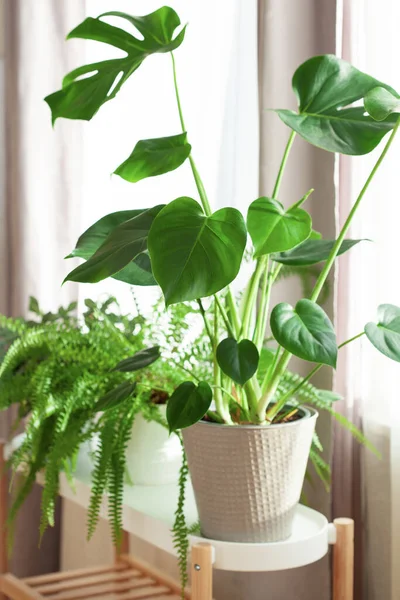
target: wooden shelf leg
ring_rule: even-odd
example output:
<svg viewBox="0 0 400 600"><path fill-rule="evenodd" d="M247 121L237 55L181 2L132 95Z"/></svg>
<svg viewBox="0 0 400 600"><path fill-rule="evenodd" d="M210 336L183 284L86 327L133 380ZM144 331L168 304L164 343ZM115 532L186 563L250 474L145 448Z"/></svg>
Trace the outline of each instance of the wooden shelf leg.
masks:
<svg viewBox="0 0 400 600"><path fill-rule="evenodd" d="M212 547L210 544L201 543L193 545L191 549L191 582L192 600L212 600Z"/></svg>
<svg viewBox="0 0 400 600"><path fill-rule="evenodd" d="M339 518L334 520L336 532L336 541L333 551L333 600L353 600L354 596L353 587L354 589L354 520L346 518Z"/></svg>

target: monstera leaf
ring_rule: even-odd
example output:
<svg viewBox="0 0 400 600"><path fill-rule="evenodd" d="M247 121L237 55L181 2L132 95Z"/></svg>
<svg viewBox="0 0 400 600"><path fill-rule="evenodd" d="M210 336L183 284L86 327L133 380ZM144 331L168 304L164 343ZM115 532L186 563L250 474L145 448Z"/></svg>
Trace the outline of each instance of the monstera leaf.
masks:
<svg viewBox="0 0 400 600"><path fill-rule="evenodd" d="M370 114L372 118L378 121L381 121L387 118L391 113L400 113L400 97L396 94L391 93L389 90L381 87L376 87L369 91L365 97L364 104L366 111Z"/></svg>
<svg viewBox="0 0 400 600"><path fill-rule="evenodd" d="M130 156L115 170L115 174L132 183L137 182L145 178L160 175L176 169L187 159L191 151L191 146L187 141L186 132L178 135L163 138L143 140L138 142Z"/></svg>
<svg viewBox="0 0 400 600"><path fill-rule="evenodd" d="M394 305L388 304L383 304L378 307L378 324L371 322L365 326L365 332L369 340L378 351L395 361L400 362L400 308Z"/></svg>
<svg viewBox="0 0 400 600"><path fill-rule="evenodd" d="M241 212L233 208L223 208L209 216L205 215L199 203L189 197L182 197L173 201L160 211L154 221L149 234L148 245L154 277L162 288L167 305L209 296L227 286L238 274L246 243L247 233Z"/></svg>
<svg viewBox="0 0 400 600"><path fill-rule="evenodd" d="M335 243L335 240L309 239L290 251L275 254L272 256L273 260L282 264L293 266L310 266L327 260ZM354 240L348 239L343 241L338 252L338 255L345 253L355 245L364 240Z"/></svg>
<svg viewBox="0 0 400 600"><path fill-rule="evenodd" d="M293 248L305 240L310 236L312 229L312 224L310 215L304 210L296 206L286 211L281 203L277 200L265 197L261 197L253 202L249 207L247 219L247 226L254 245L256 258L269 253L279 252Z"/></svg>
<svg viewBox="0 0 400 600"><path fill-rule="evenodd" d="M199 421L205 414L210 407L212 400L212 391L209 385L205 382L199 382L197 385L189 381L179 385L168 401L167 406L167 414L166 414L170 432L188 427Z"/></svg>
<svg viewBox="0 0 400 600"><path fill-rule="evenodd" d="M138 17L115 11L102 14L97 18L88 18L68 34L68 39L77 38L102 42L125 52L126 56L85 65L74 70L64 77L62 89L44 98L52 112L53 124L58 117L73 119L90 120L104 103L114 98L125 82L142 63L145 58L155 53L167 53L177 48L183 42L185 30L183 28L174 39L174 34L181 21L173 9L165 6L146 16ZM108 16L119 17L131 23L141 35L141 39L118 27L110 25L101 19Z"/></svg>
<svg viewBox="0 0 400 600"><path fill-rule="evenodd" d="M251 341L243 338L239 343L233 338L227 338L221 341L217 348L216 355L218 363L222 371L234 381L243 385L254 375L257 369L259 361L259 355L256 345Z"/></svg>
<svg viewBox="0 0 400 600"><path fill-rule="evenodd" d="M80 257L86 260L90 259L104 242L113 229L125 222L144 212L142 208L139 210L121 211L109 214L99 220L86 230L79 238L75 248L66 258ZM136 257L127 266L117 273L112 276L115 279L122 281L131 285L150 286L157 284L152 274L150 258L147 252L143 252Z"/></svg>
<svg viewBox="0 0 400 600"><path fill-rule="evenodd" d="M95 283L118 273L134 260L138 260L136 266L144 268L147 264L142 262L146 252L148 234L153 221L164 205L160 205L141 212L132 218L123 222L112 230L103 243L91 257L86 262L75 269L66 277L65 281L74 281L88 283ZM87 239L89 238L86 231Z"/></svg>
<svg viewBox="0 0 400 600"><path fill-rule="evenodd" d="M298 101L299 113L286 109L277 111L283 122L312 144L329 151L352 155L361 155L372 151L379 143L385 134L393 128L397 119L393 114L379 122L365 114L364 107L345 108L351 104L364 98L373 88L382 87L395 94L391 88L355 68L348 63L332 55L324 55L309 59L298 68L293 77L292 85Z"/></svg>
<svg viewBox="0 0 400 600"><path fill-rule="evenodd" d="M307 299L298 301L294 309L289 303L280 303L272 309L270 322L272 332L278 343L284 348L296 356L305 360L336 367L337 353L338 349L333 325L324 311L319 305Z"/></svg>

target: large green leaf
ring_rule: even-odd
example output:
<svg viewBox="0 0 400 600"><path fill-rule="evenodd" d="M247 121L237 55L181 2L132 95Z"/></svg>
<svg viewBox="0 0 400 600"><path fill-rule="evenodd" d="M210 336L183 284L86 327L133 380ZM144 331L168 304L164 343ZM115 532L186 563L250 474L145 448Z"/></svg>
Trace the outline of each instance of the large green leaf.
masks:
<svg viewBox="0 0 400 600"><path fill-rule="evenodd" d="M332 55L324 55L309 59L298 68L293 76L292 85L298 101L299 113L288 110L277 110L282 121L312 144L329 151L353 155L361 155L372 151L379 143L385 134L395 126L396 118L392 115L380 123L365 114L364 107L344 108L366 96L370 90L379 86L394 92L391 88L355 68L348 63Z"/></svg>
<svg viewBox="0 0 400 600"><path fill-rule="evenodd" d="M150 209L141 212L136 216L122 223L113 229L104 242L92 256L84 263L69 273L65 280L89 283L95 283L113 275L119 272L147 249L147 240L150 228L155 218L164 205L159 205Z"/></svg>
<svg viewBox="0 0 400 600"><path fill-rule="evenodd" d="M290 251L275 254L272 256L273 260L282 264L293 266L309 266L327 260L335 243L335 240L309 239ZM349 239L342 242L338 255L341 255L363 240L351 240Z"/></svg>
<svg viewBox="0 0 400 600"><path fill-rule="evenodd" d="M58 117L77 119L90 120L104 103L114 98L125 82L142 63L145 58L155 53L165 53L176 49L184 40L184 28L173 40L173 36L181 20L172 8L165 6L148 15L140 17L131 16L122 12L108 12L96 18L88 18L70 32L67 39L78 38L102 42L125 52L126 56L85 65L74 70L64 77L62 89L44 98L52 112L53 124ZM128 20L142 35L143 39L134 36L124 30L104 22L101 17L113 16Z"/></svg>
<svg viewBox="0 0 400 600"><path fill-rule="evenodd" d="M395 361L400 362L400 308L391 304L383 304L378 307L378 324L371 322L365 326L365 332L369 340L378 351Z"/></svg>
<svg viewBox="0 0 400 600"><path fill-rule="evenodd" d="M335 368L337 359L337 350L336 336L331 322L322 308L315 303L307 299L298 301L294 309L289 303L281 303L275 306L271 313L270 321L272 333L279 344L296 356L308 361L326 364Z"/></svg>
<svg viewBox="0 0 400 600"><path fill-rule="evenodd" d="M199 382L197 386L192 382L184 382L174 391L167 404L167 419L170 431L174 431L188 427L196 423L205 415L211 404L212 400L212 391L209 385L205 382Z"/></svg>
<svg viewBox="0 0 400 600"><path fill-rule="evenodd" d="M167 305L212 295L226 286L235 278L239 270L246 243L247 233L241 212L233 208L224 208L207 217L198 202L190 198L183 197L175 200L162 209L155 219L149 234L148 245L154 276L163 291Z"/></svg>
<svg viewBox="0 0 400 600"><path fill-rule="evenodd" d="M364 98L364 104L365 108L372 118L378 121L381 121L387 118L391 113L400 113L400 97L396 94L391 93L390 91L382 87L376 87L369 91Z"/></svg>
<svg viewBox="0 0 400 600"><path fill-rule="evenodd" d="M90 259L105 241L111 232L120 225L144 212L144 209L135 210L120 211L106 215L96 222L83 233L79 238L75 248L66 258L80 257L86 260ZM113 278L132 285L148 286L157 285L152 273L150 258L147 252L143 252L135 257L129 264L120 271L112 276Z"/></svg>
<svg viewBox="0 0 400 600"><path fill-rule="evenodd" d="M160 349L158 345L153 347L147 348L139 351L132 356L119 362L113 370L115 371L128 372L133 372L149 366L153 363L160 358Z"/></svg>
<svg viewBox="0 0 400 600"><path fill-rule="evenodd" d="M137 182L145 178L160 175L176 169L187 159L191 151L191 146L187 141L187 137L186 132L178 135L162 138L143 140L138 142L130 156L115 170L115 174L132 183Z"/></svg>
<svg viewBox="0 0 400 600"><path fill-rule="evenodd" d="M234 381L243 386L253 376L257 369L259 360L259 354L257 348L253 342L246 339L242 340L238 343L234 338L227 338L220 342L217 348L216 355L218 363L222 371Z"/></svg>
<svg viewBox="0 0 400 600"><path fill-rule="evenodd" d="M248 211L247 222L248 230L253 242L256 257L271 253L284 251L295 247L305 240L310 236L312 229L312 224L310 215L303 209L295 207L286 211L281 203L277 200L265 197L261 197L250 204Z"/></svg>

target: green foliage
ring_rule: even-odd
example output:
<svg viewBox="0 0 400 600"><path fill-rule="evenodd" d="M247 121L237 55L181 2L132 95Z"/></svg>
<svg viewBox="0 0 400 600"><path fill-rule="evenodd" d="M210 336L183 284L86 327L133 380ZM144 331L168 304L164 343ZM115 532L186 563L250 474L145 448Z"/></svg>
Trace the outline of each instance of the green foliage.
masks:
<svg viewBox="0 0 400 600"><path fill-rule="evenodd" d="M11 345L0 367L0 409L4 410L13 404L18 404L18 420L27 416L25 436L20 446L11 456L10 465L14 471L20 470L24 476L23 484L17 491L9 516L12 523L31 489L39 472L45 468L45 482L42 498L41 536L54 522L55 501L58 493L60 473L64 471L68 478L72 479L76 456L82 444L99 440L95 463L94 480L89 517L89 534L93 533L103 494L108 491L110 516L115 541L120 540L122 496L125 467L125 448L130 436L135 415L142 410L149 420L161 420L153 400L166 400L179 381L179 376L171 368L166 378L160 365L153 374L159 352L139 353L148 342L150 326L140 315L133 316L121 314L114 299L110 298L100 305L88 300L82 322L73 315L74 304L53 314L42 312L36 302L31 302L39 322L1 319L2 326L18 336ZM143 370L129 371L115 369L118 363L137 356Z"/></svg>
<svg viewBox="0 0 400 600"><path fill-rule="evenodd" d="M245 339L237 343L235 339L231 338L227 338L220 342L217 348L216 355L218 363L223 373L225 374L238 384L243 385L254 375L257 370L259 359L259 354L257 348L253 342Z"/></svg>
<svg viewBox="0 0 400 600"><path fill-rule="evenodd" d="M182 465L180 470L179 483L178 503L175 515L175 519L172 531L173 535L173 544L178 554L178 563L180 575L182 600L185 600L185 587L188 581L187 567L189 544L188 535L190 533L186 523L185 512L185 495L186 485L188 478L189 471L182 441Z"/></svg>
<svg viewBox="0 0 400 600"><path fill-rule="evenodd" d="M364 105L366 110L376 122L384 120L393 113L400 113L400 98L397 93L381 87L376 87L369 91L364 98Z"/></svg>
<svg viewBox="0 0 400 600"><path fill-rule="evenodd" d="M371 322L366 324L365 331L367 337L376 349L389 358L400 363L400 308L391 304L383 304L378 307L378 324Z"/></svg>
<svg viewBox="0 0 400 600"><path fill-rule="evenodd" d="M287 252L281 252L272 256L273 260L285 265L298 266L310 266L327 260L333 248L335 241L318 239L309 239ZM363 240L344 240L338 252L338 256L344 253Z"/></svg>

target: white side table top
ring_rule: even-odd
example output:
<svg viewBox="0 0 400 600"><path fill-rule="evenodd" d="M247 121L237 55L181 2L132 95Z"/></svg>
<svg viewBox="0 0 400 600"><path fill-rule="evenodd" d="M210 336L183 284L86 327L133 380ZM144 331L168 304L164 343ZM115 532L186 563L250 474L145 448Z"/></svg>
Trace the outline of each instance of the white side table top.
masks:
<svg viewBox="0 0 400 600"><path fill-rule="evenodd" d="M328 544L333 542L332 535L332 527L323 515L305 506L299 505L295 516L292 536L285 541L265 544L243 544L204 539L197 536L192 536L192 542L207 541L214 547L214 568L235 571L274 571L303 566L316 561L323 557L328 552ZM171 554L176 555L172 542L171 529L177 504L178 490L177 484L157 486L125 486L123 514L123 526L126 531ZM78 460L75 478L75 490L72 490L64 475L60 479L60 495L76 503L85 508L89 505L92 462L89 455L88 447L82 447ZM198 519L192 487L188 482L186 496L186 511L188 526L195 524ZM105 497L101 511L101 516L107 518L107 502ZM14 440L13 446L18 445L18 440Z"/></svg>

